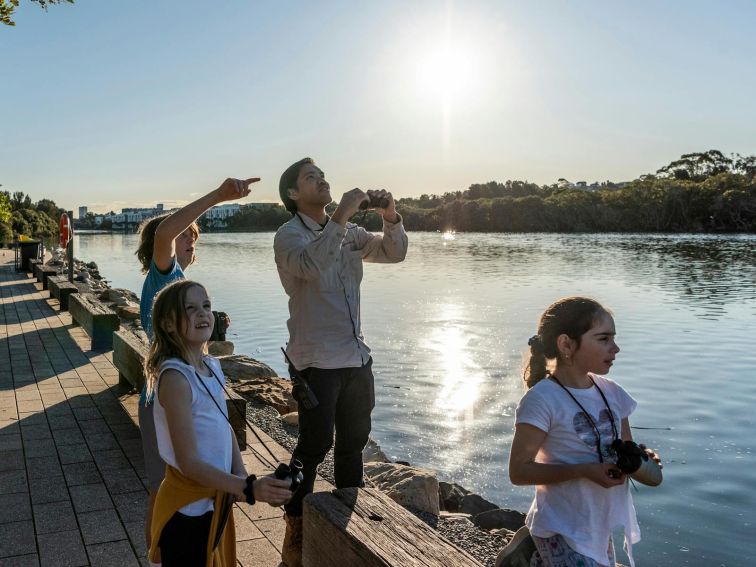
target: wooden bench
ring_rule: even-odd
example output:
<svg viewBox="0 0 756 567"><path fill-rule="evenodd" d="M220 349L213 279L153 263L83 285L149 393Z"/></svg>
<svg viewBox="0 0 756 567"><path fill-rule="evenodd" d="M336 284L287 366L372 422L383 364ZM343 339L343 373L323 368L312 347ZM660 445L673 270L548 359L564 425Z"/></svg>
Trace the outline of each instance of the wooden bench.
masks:
<svg viewBox="0 0 756 567"><path fill-rule="evenodd" d="M38 281L43 284L43 290L48 289L48 281L47 281L49 277L58 275L58 271L57 268L38 263L33 266L34 274Z"/></svg>
<svg viewBox="0 0 756 567"><path fill-rule="evenodd" d="M68 281L66 276L60 275L62 276L51 276L47 279L50 296L58 300L59 302L61 311L68 311L69 297L72 294L79 293L78 287L74 284Z"/></svg>
<svg viewBox="0 0 756 567"><path fill-rule="evenodd" d="M32 273L32 276L36 277L35 267L43 263L41 259L33 258L28 260L28 269L29 267L28 273Z"/></svg>
<svg viewBox="0 0 756 567"><path fill-rule="evenodd" d="M69 296L69 311L74 321L83 327L92 340L91 348L97 350L107 350L113 347L113 332L119 329L120 323L119 316L92 295L79 293Z"/></svg>
<svg viewBox="0 0 756 567"><path fill-rule="evenodd" d="M304 501L303 532L303 567L330 567L336 565L340 567L482 567L480 563L445 539L430 527L414 516L377 489L363 489L352 488L315 493L307 496Z"/></svg>
<svg viewBox="0 0 756 567"><path fill-rule="evenodd" d="M146 379L144 372L144 361L148 354L149 346L142 337L126 329L120 329L112 334L113 362L119 373L119 384L124 387L141 392ZM246 416L247 400L227 386L226 401L229 419L241 450L246 449L246 424L244 418Z"/></svg>

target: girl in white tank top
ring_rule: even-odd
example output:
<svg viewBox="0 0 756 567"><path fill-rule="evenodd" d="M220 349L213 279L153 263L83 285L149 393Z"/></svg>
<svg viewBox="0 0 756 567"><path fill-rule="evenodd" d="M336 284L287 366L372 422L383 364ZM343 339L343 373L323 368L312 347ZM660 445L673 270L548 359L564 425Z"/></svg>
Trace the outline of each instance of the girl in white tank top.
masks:
<svg viewBox="0 0 756 567"><path fill-rule="evenodd" d="M166 286L156 297L153 309L154 340L145 363L148 396L155 394L155 427L160 455L166 461L168 471L175 470L167 478L180 480L169 485L165 479L158 492L157 504L153 513L153 546L159 546L164 567L206 565L209 545L212 553L210 527L213 519L219 526L214 542L226 536L224 522L213 516L219 494L228 493L235 499L253 504L258 500L280 506L291 497L288 481L278 480L271 475L259 479L246 472L235 437L229 423L223 391L224 377L218 360L206 354L206 346L213 329L214 320L208 295L204 287L196 282L181 280ZM213 497L193 497L197 491Z"/></svg>

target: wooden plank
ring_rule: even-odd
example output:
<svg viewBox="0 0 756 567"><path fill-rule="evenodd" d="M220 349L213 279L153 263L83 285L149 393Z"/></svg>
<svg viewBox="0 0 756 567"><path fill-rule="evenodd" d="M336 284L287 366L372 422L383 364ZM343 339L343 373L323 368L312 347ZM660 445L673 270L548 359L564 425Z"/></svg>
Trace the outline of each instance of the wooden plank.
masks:
<svg viewBox="0 0 756 567"><path fill-rule="evenodd" d="M69 282L65 276L61 275L62 276L52 276L47 278L50 295L59 301L61 311L68 311L68 299L71 294L80 292L78 288L75 284Z"/></svg>
<svg viewBox="0 0 756 567"><path fill-rule="evenodd" d="M304 500L303 535L303 567L330 567L334 565L341 567L481 567L480 563L445 539L432 529L378 490L350 488L311 494Z"/></svg>
<svg viewBox="0 0 756 567"><path fill-rule="evenodd" d="M139 336L126 329L121 329L113 334L113 363L119 372L119 382L123 385L127 385L137 391L141 391L145 382L144 367L144 361L148 353L149 345L144 343Z"/></svg>
<svg viewBox="0 0 756 567"><path fill-rule="evenodd" d="M113 332L119 328L120 322L118 315L111 310L92 295L79 293L69 297L69 310L75 322L82 326L92 340L92 349L111 349L113 342Z"/></svg>

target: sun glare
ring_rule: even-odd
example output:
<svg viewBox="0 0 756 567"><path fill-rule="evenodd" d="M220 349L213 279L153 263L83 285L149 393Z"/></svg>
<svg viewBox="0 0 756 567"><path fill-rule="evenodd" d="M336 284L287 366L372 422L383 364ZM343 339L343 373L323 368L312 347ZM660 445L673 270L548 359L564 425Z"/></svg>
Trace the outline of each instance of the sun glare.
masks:
<svg viewBox="0 0 756 567"><path fill-rule="evenodd" d="M449 105L455 102L464 103L467 95L474 91L479 82L479 59L471 48L454 44L450 40L444 45L437 46L426 51L418 56L416 76L416 90L427 103Z"/></svg>

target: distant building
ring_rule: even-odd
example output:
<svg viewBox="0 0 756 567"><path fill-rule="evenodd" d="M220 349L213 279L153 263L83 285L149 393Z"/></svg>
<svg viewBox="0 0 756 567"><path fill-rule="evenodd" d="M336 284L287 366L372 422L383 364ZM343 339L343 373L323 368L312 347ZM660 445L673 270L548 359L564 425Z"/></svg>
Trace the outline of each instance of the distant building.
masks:
<svg viewBox="0 0 756 567"><path fill-rule="evenodd" d="M241 207L238 203L230 203L212 207L212 208L205 212L203 216L206 220L208 227L212 229L226 228L228 225L228 219L234 216L240 211Z"/></svg>
<svg viewBox="0 0 756 567"><path fill-rule="evenodd" d="M168 211L165 210L163 204L158 204L153 208L123 208L120 214L113 214L103 215L103 220L111 220L113 231L121 231L129 233L135 232L143 221L152 217L177 210L173 209Z"/></svg>
<svg viewBox="0 0 756 567"><path fill-rule="evenodd" d="M86 218L88 211L88 207L86 206L80 206L78 209L78 219L82 219Z"/></svg>

